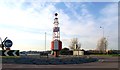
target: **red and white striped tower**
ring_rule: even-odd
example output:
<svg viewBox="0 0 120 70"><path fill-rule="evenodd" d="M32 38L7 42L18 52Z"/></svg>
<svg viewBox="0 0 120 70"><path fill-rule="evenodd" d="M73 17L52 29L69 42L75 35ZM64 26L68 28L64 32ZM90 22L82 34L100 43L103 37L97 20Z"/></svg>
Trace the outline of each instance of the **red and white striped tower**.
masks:
<svg viewBox="0 0 120 70"><path fill-rule="evenodd" d="M53 39L51 43L51 49L52 51L54 56L57 57L59 56L59 52L62 48L62 42L60 40L60 27L58 27L59 24L57 16L59 14L55 13L54 23L52 24L54 24L53 31Z"/></svg>

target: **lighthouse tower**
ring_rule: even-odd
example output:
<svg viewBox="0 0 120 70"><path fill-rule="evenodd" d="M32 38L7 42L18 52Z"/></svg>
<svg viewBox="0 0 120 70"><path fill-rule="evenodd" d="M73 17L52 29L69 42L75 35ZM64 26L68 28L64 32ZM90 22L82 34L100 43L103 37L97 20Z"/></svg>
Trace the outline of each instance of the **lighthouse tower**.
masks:
<svg viewBox="0 0 120 70"><path fill-rule="evenodd" d="M60 27L57 25L59 25L58 18L57 19L58 14L56 12L55 15L54 21L53 25L54 23L53 32L53 39L51 43L51 49L53 53L54 57L58 57L59 56L59 52L62 48L62 42L60 40Z"/></svg>

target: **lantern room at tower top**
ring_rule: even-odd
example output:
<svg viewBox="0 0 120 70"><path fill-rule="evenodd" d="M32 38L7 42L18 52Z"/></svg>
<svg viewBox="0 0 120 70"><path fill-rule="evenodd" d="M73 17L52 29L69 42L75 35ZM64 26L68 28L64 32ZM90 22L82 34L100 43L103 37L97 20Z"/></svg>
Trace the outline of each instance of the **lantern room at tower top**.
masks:
<svg viewBox="0 0 120 70"><path fill-rule="evenodd" d="M59 55L59 52L62 48L62 42L60 40L60 27L58 27L59 24L57 16L59 15L56 13L55 14L54 22L53 25L54 23L53 32L53 38L52 36L53 39L51 43L51 50L53 51L53 55L56 57L60 56Z"/></svg>

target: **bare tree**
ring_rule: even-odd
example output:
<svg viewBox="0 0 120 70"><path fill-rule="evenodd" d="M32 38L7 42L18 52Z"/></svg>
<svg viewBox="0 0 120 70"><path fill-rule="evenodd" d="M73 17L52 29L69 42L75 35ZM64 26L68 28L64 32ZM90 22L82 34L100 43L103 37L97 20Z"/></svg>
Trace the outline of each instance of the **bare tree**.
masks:
<svg viewBox="0 0 120 70"><path fill-rule="evenodd" d="M70 49L75 50L80 50L81 46L81 44L78 40L78 38L72 38L70 42L70 46L69 44Z"/></svg>
<svg viewBox="0 0 120 70"><path fill-rule="evenodd" d="M107 49L108 42L106 38L104 37L103 37L99 40L98 41L97 46L97 50L102 51L100 52L105 53Z"/></svg>

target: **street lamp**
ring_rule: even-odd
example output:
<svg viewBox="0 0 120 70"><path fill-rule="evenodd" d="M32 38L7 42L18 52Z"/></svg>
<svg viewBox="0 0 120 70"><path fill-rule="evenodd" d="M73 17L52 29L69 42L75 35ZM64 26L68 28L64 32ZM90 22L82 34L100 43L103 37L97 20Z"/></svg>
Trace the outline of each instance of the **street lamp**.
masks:
<svg viewBox="0 0 120 70"><path fill-rule="evenodd" d="M103 38L104 36L104 27L100 27L102 26L99 27L103 29Z"/></svg>
<svg viewBox="0 0 120 70"><path fill-rule="evenodd" d="M45 33L45 52L46 50L46 31Z"/></svg>

